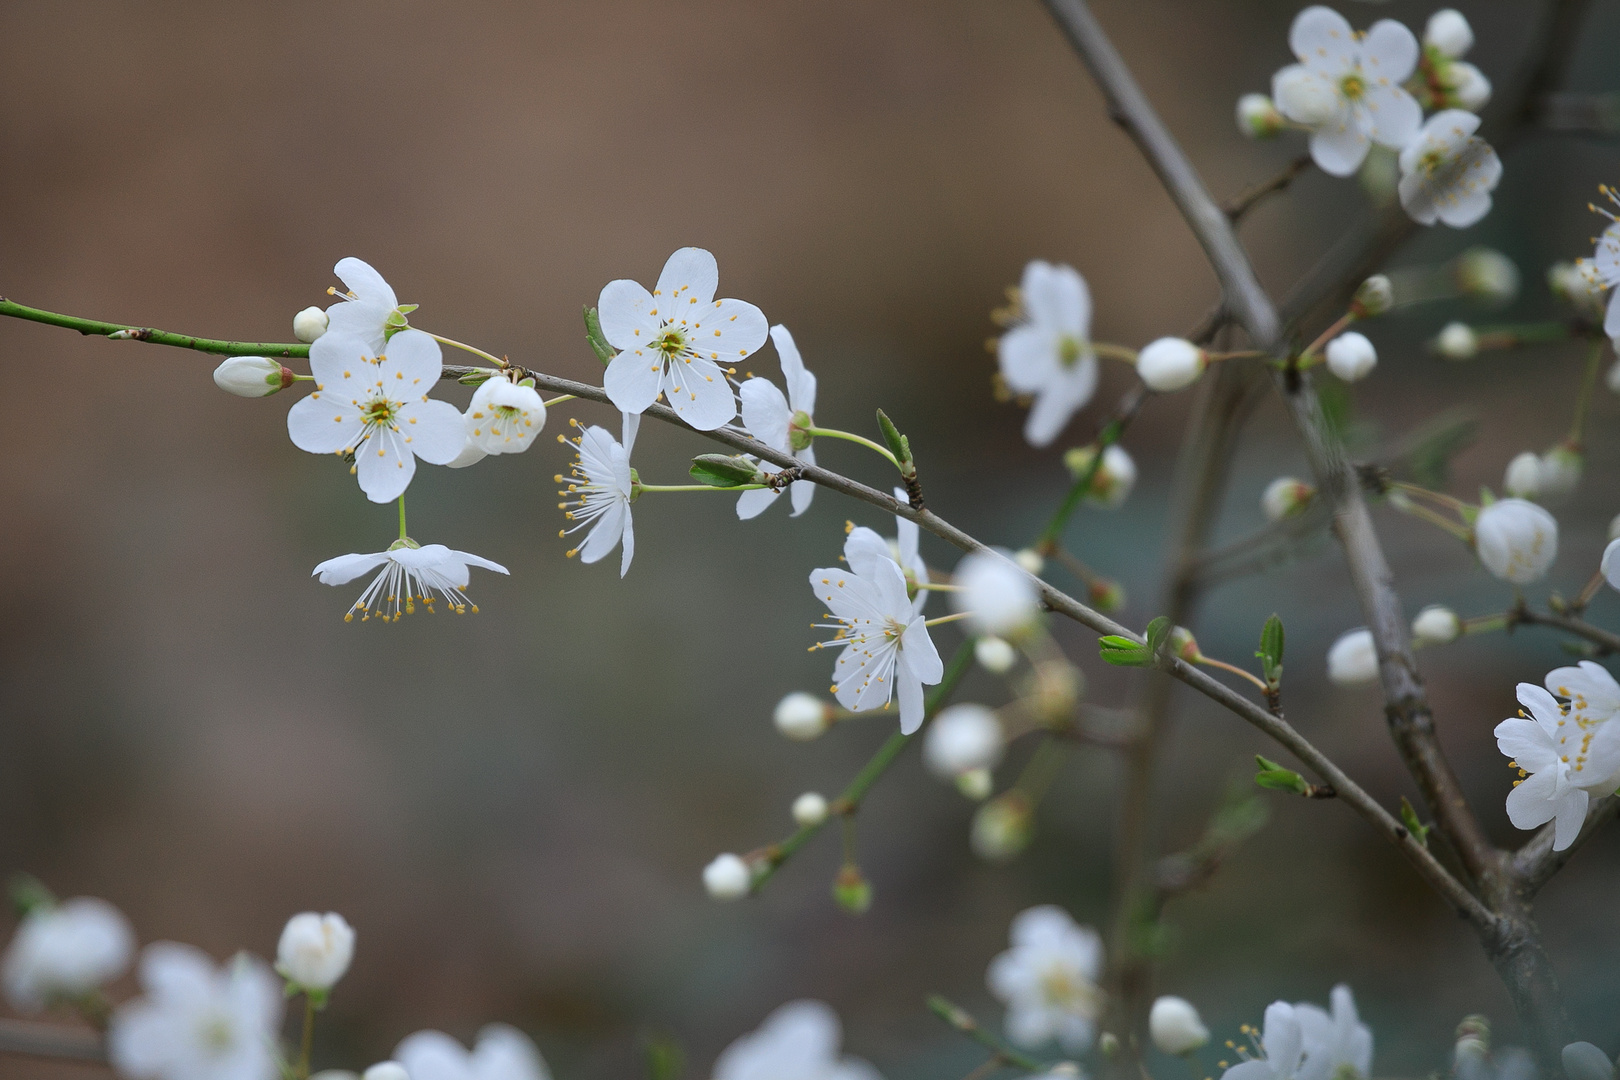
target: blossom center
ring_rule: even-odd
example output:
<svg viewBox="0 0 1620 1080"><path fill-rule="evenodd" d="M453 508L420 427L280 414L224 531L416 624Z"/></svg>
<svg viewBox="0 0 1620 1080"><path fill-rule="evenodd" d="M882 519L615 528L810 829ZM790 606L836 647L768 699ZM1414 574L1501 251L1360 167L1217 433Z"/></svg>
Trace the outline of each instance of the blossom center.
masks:
<svg viewBox="0 0 1620 1080"><path fill-rule="evenodd" d="M1344 76L1340 82L1340 89L1343 96L1350 101L1359 101L1365 97L1366 85L1364 78L1358 73L1352 73Z"/></svg>
<svg viewBox="0 0 1620 1080"><path fill-rule="evenodd" d="M1041 979L1042 993L1050 1003L1067 1011L1078 1012L1091 1012L1097 1003L1097 990L1086 980L1076 977L1067 969L1055 966L1046 970Z"/></svg>
<svg viewBox="0 0 1620 1080"><path fill-rule="evenodd" d="M1077 335L1065 335L1059 340L1058 349L1059 362L1066 368L1073 368L1080 360L1084 352L1084 343Z"/></svg>
<svg viewBox="0 0 1620 1080"><path fill-rule="evenodd" d="M231 1048L234 1042L234 1031L228 1018L218 1015L214 1015L206 1018L199 1027L198 1036L203 1047L211 1054L223 1054Z"/></svg>
<svg viewBox="0 0 1620 1080"><path fill-rule="evenodd" d="M385 397L376 397L367 402L362 412L362 418L368 427L397 427L396 419L403 403L391 401Z"/></svg>
<svg viewBox="0 0 1620 1080"><path fill-rule="evenodd" d="M666 359L675 359L687 351L687 342L685 336L678 330L671 328L666 328L653 342L653 347L664 355Z"/></svg>

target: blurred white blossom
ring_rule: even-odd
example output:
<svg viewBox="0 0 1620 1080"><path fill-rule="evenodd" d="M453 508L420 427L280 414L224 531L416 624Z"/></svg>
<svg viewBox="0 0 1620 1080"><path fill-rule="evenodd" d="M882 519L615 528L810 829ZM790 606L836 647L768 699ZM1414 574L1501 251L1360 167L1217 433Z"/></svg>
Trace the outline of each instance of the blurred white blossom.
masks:
<svg viewBox="0 0 1620 1080"><path fill-rule="evenodd" d="M1429 605L1422 609L1415 618L1412 627L1414 639L1420 644L1431 645L1446 644L1456 639L1462 631L1461 622L1455 612L1443 605Z"/></svg>
<svg viewBox="0 0 1620 1080"><path fill-rule="evenodd" d="M733 853L723 853L708 863L703 872L703 879L706 891L716 900L729 901L741 899L751 890L752 873L747 863L739 856Z"/></svg>
<svg viewBox="0 0 1620 1080"><path fill-rule="evenodd" d="M1014 393L1034 395L1034 401L1023 432L1031 445L1044 446L1052 442L1076 411L1086 405L1094 394L1098 379L1098 363L1089 338L1092 313L1090 293L1084 280L1072 267L1035 260L1026 265L1018 295L1022 321L1005 332L998 341L999 372Z"/></svg>
<svg viewBox="0 0 1620 1080"><path fill-rule="evenodd" d="M1371 373L1377 363L1377 352L1370 340L1358 332L1350 331L1339 335L1329 342L1325 349L1326 364L1330 371L1345 382L1358 381Z"/></svg>
<svg viewBox="0 0 1620 1080"><path fill-rule="evenodd" d="M1558 532L1556 520L1544 508L1522 499L1508 497L1481 509L1475 524L1475 549L1482 563L1492 575L1515 584L1530 584L1546 576L1557 556Z"/></svg>
<svg viewBox="0 0 1620 1080"><path fill-rule="evenodd" d="M807 741L823 734L831 724L831 710L828 704L816 696L801 691L788 694L779 701L773 713L773 721L780 734L796 741Z"/></svg>
<svg viewBox="0 0 1620 1080"><path fill-rule="evenodd" d="M1007 1006L1006 1033L1014 1043L1035 1048L1055 1038L1067 1053L1082 1053L1091 1046L1105 997L1098 983L1104 961L1101 937L1092 928L1076 924L1067 912L1050 904L1025 910L1015 917L1010 928L1011 948L994 958L986 974L990 991Z"/></svg>
<svg viewBox="0 0 1620 1080"><path fill-rule="evenodd" d="M1294 1080L1299 1074L1305 1051L1303 1026L1294 1006L1282 1001L1274 1001L1265 1011L1263 1029L1260 1036L1260 1048L1264 1055L1243 1061L1227 1069L1223 1075L1223 1080Z"/></svg>
<svg viewBox="0 0 1620 1080"><path fill-rule="evenodd" d="M1138 375L1149 388L1158 392L1172 392L1185 388L1198 380L1208 363L1206 352L1191 342L1181 338L1165 337L1152 342L1138 352L1137 365Z"/></svg>
<svg viewBox="0 0 1620 1080"><path fill-rule="evenodd" d="M262 961L243 953L218 969L207 955L188 945L160 941L143 950L138 972L144 995L121 1005L114 1013L108 1033L108 1055L115 1070L130 1080L273 1080L278 1074L275 1040L283 1009L281 985Z"/></svg>
<svg viewBox="0 0 1620 1080"><path fill-rule="evenodd" d="M1541 495L1542 466L1540 456L1532 451L1526 451L1518 454L1510 461L1504 473L1503 486L1508 495L1521 499L1533 500Z"/></svg>
<svg viewBox="0 0 1620 1080"><path fill-rule="evenodd" d="M291 983L304 990L329 991L347 970L352 960L356 934L343 917L336 913L305 912L292 917L285 926L278 942L276 970Z"/></svg>
<svg viewBox="0 0 1620 1080"><path fill-rule="evenodd" d="M470 1052L453 1038L439 1031L429 1030L417 1032L405 1038L394 1051L393 1061L404 1068L410 1080L550 1080L549 1070L533 1041L515 1028L502 1024L490 1024L480 1030L474 1047ZM368 1069L367 1080L375 1080Z"/></svg>
<svg viewBox="0 0 1620 1080"><path fill-rule="evenodd" d="M1330 648L1327 655L1328 676L1334 683L1347 686L1371 682L1379 678L1379 672L1375 644L1371 632L1363 627L1347 632L1339 637Z"/></svg>
<svg viewBox="0 0 1620 1080"><path fill-rule="evenodd" d="M1330 992L1331 1013L1311 1003L1295 1003L1295 1015L1300 1025L1304 1046L1304 1059L1297 1073L1300 1080L1366 1080L1372 1075L1373 1037L1370 1028L1360 1020L1349 985L1338 984Z"/></svg>
<svg viewBox="0 0 1620 1080"><path fill-rule="evenodd" d="M1403 207L1413 219L1427 226L1439 221L1451 227L1463 228L1478 222L1491 210L1493 192L1503 174L1500 158L1488 143L1474 135L1481 121L1474 113L1452 108L1431 116L1411 143L1401 151L1399 162L1402 174L1398 189Z"/></svg>
<svg viewBox="0 0 1620 1080"><path fill-rule="evenodd" d="M1005 637L1017 634L1033 624L1038 611L1038 595L1028 576L1006 558L994 552L975 552L964 557L953 572L952 580L961 590L950 595L956 610L968 614L970 623L977 631Z"/></svg>
<svg viewBox="0 0 1620 1080"><path fill-rule="evenodd" d="M946 779L954 779L970 771L992 769L1000 760L1005 747L1005 732L994 711L984 706L970 703L958 703L945 708L934 719L926 735L923 752L926 764L936 775Z"/></svg>
<svg viewBox="0 0 1620 1080"><path fill-rule="evenodd" d="M129 966L136 944L133 931L123 914L105 900L80 896L60 903L43 903L28 911L0 962L0 975L10 1005L24 1013L36 1012L56 1001L81 998L123 974Z"/></svg>
<svg viewBox="0 0 1620 1080"><path fill-rule="evenodd" d="M837 1016L831 1008L820 1001L802 1000L781 1005L754 1031L735 1040L718 1056L712 1071L713 1080L881 1080L877 1070L863 1059L840 1055L841 1029Z"/></svg>
<svg viewBox="0 0 1620 1080"><path fill-rule="evenodd" d="M1207 1044L1210 1035L1197 1010L1191 1003L1180 997L1165 995L1154 1000L1149 1015L1149 1033L1155 1047L1163 1053L1175 1056L1188 1054Z"/></svg>

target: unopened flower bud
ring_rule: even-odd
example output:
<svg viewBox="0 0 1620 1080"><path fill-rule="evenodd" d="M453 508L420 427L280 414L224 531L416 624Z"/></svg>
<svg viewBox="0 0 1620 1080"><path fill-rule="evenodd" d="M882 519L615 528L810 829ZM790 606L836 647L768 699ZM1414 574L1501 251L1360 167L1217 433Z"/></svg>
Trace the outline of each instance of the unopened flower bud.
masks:
<svg viewBox="0 0 1620 1080"><path fill-rule="evenodd" d="M1566 444L1555 447L1540 457L1540 483L1542 496L1555 498L1571 494L1578 485L1584 467L1584 455L1578 450Z"/></svg>
<svg viewBox="0 0 1620 1080"><path fill-rule="evenodd" d="M1567 1044L1561 1050L1561 1060L1567 1080L1615 1080L1616 1074L1615 1065L1603 1050L1592 1043L1583 1041Z"/></svg>
<svg viewBox="0 0 1620 1080"><path fill-rule="evenodd" d="M1541 493L1542 468L1540 456L1530 451L1525 451L1515 456L1505 470L1503 487L1510 496L1522 499L1536 499Z"/></svg>
<svg viewBox="0 0 1620 1080"><path fill-rule="evenodd" d="M1032 548L1024 548L1014 553L1013 560L1020 568L1033 575L1039 576L1044 571L1045 558Z"/></svg>
<svg viewBox="0 0 1620 1080"><path fill-rule="evenodd" d="M1088 585L1088 598L1091 606L1101 613L1112 613L1122 608L1126 600L1125 588L1118 581L1098 578Z"/></svg>
<svg viewBox="0 0 1620 1080"><path fill-rule="evenodd" d="M1328 343L1325 350L1326 365L1333 373L1345 382L1358 381L1370 373L1377 364L1377 355L1373 344L1362 334L1352 331L1341 334Z"/></svg>
<svg viewBox="0 0 1620 1080"><path fill-rule="evenodd" d="M1357 685L1377 680L1379 672L1375 646L1370 630L1357 629L1347 632L1334 642L1328 651L1327 660L1329 678L1336 684L1346 686Z"/></svg>
<svg viewBox="0 0 1620 1080"><path fill-rule="evenodd" d="M1149 1023L1150 1036L1156 1048L1167 1055L1182 1056L1200 1048L1209 1041L1210 1033L1203 1023L1196 1008L1186 1000L1176 996L1161 996L1155 1000L1150 1010Z"/></svg>
<svg viewBox="0 0 1620 1080"><path fill-rule="evenodd" d="M793 692L781 699L775 709L773 719L776 727L783 736L796 741L808 741L823 735L830 725L832 718L832 706L811 694L803 692Z"/></svg>
<svg viewBox="0 0 1620 1080"><path fill-rule="evenodd" d="M262 357L237 356L226 359L214 370L214 380L219 388L237 396L252 398L268 396L292 384L294 373L276 361Z"/></svg>
<svg viewBox="0 0 1620 1080"><path fill-rule="evenodd" d="M1137 360L1138 374L1150 389L1160 392L1173 392L1189 386L1198 380L1207 364L1207 356L1199 347L1184 339L1165 336L1150 343L1139 352Z"/></svg>
<svg viewBox="0 0 1620 1080"><path fill-rule="evenodd" d="M1483 1063L1490 1051L1491 1031L1488 1019L1481 1015L1476 1014L1465 1017L1456 1028L1456 1041L1454 1049L1454 1064L1459 1074L1470 1075L1475 1068Z"/></svg>
<svg viewBox="0 0 1620 1080"><path fill-rule="evenodd" d="M1351 309L1358 318L1374 317L1385 313L1393 306L1394 300L1393 286L1389 278L1382 274L1375 274L1366 279L1358 288L1351 301Z"/></svg>
<svg viewBox="0 0 1620 1080"><path fill-rule="evenodd" d="M1003 639L990 635L986 635L975 640L975 658L982 667L994 674L1005 674L1017 663L1017 653L1014 647Z"/></svg>
<svg viewBox="0 0 1620 1080"><path fill-rule="evenodd" d="M1316 490L1312 485L1293 477L1279 477L1271 482L1262 494L1261 507L1265 518L1272 523L1303 511L1314 497Z"/></svg>
<svg viewBox="0 0 1620 1080"><path fill-rule="evenodd" d="M1457 59L1465 55L1474 43L1474 34L1466 17L1456 10L1447 8L1437 11L1428 19L1423 38L1423 44L1447 59Z"/></svg>
<svg viewBox="0 0 1620 1080"><path fill-rule="evenodd" d="M1171 631L1168 644L1170 654L1190 663L1196 662L1202 656L1195 638L1191 631L1184 627L1176 626Z"/></svg>
<svg viewBox="0 0 1620 1080"><path fill-rule="evenodd" d="M971 826L970 844L975 854L988 861L1005 861L1017 855L1027 847L1033 836L1033 812L1028 800L1018 789L1013 789L981 805L975 815Z"/></svg>
<svg viewBox="0 0 1620 1080"><path fill-rule="evenodd" d="M1482 563L1492 575L1515 584L1530 584L1546 576L1557 556L1558 532L1556 520L1542 507L1519 498L1507 498L1495 502L1481 510L1475 522L1475 550Z"/></svg>
<svg viewBox="0 0 1620 1080"><path fill-rule="evenodd" d="M1070 719L1084 689L1084 675L1079 669L1064 659L1052 659L1036 664L1033 670L1033 686L1029 695L1029 705L1043 723L1052 726L1060 726Z"/></svg>
<svg viewBox="0 0 1620 1080"><path fill-rule="evenodd" d="M1137 476L1137 469L1129 454L1116 444L1111 444L1103 450L1101 465L1097 466L1086 493L1087 501L1109 508L1117 507L1123 503L1134 486ZM1064 463L1077 481L1090 470L1097 456L1095 448L1089 445L1071 449L1064 455Z"/></svg>
<svg viewBox="0 0 1620 1080"><path fill-rule="evenodd" d="M1005 735L1001 723L992 710L979 704L963 703L950 706L938 714L926 734L923 752L926 765L935 775L950 780L970 770L993 768L1000 760L1005 746Z"/></svg>
<svg viewBox="0 0 1620 1080"><path fill-rule="evenodd" d="M725 853L718 856L705 867L702 875L705 888L712 898L719 901L736 901L748 895L752 882L752 873L748 864L736 854Z"/></svg>
<svg viewBox="0 0 1620 1080"><path fill-rule="evenodd" d="M826 799L817 792L807 792L802 794L793 802L791 810L795 822L801 826L807 827L821 824L827 818L829 809Z"/></svg>
<svg viewBox="0 0 1620 1080"><path fill-rule="evenodd" d="M1414 637L1419 644L1432 645L1446 644L1456 639L1460 634L1462 629L1460 620L1454 611L1442 605L1429 605L1422 609L1413 621L1412 628Z"/></svg>
<svg viewBox="0 0 1620 1080"><path fill-rule="evenodd" d="M981 801L988 797L993 789L993 777L989 768L980 768L966 771L956 776L955 783L958 790L962 795L974 801Z"/></svg>
<svg viewBox="0 0 1620 1080"><path fill-rule="evenodd" d="M1455 263L1455 271L1458 288L1465 295L1478 297L1494 304L1507 304L1519 294L1520 276L1517 266L1504 254L1489 248L1475 247L1460 254Z"/></svg>
<svg viewBox="0 0 1620 1080"><path fill-rule="evenodd" d="M869 909L872 899L872 888L857 866L852 863L845 863L836 876L832 889L834 898L838 905L851 914L863 914Z"/></svg>
<svg viewBox="0 0 1620 1080"><path fill-rule="evenodd" d="M319 307L312 306L299 311L293 318L293 333L300 342L313 343L327 331L329 324L328 314Z"/></svg>
<svg viewBox="0 0 1620 1080"><path fill-rule="evenodd" d="M1273 138L1287 128L1287 121L1267 94L1250 93L1239 97L1236 108L1237 123L1241 132L1252 139L1261 140Z"/></svg>
<svg viewBox="0 0 1620 1080"><path fill-rule="evenodd" d="M1489 79L1474 65L1462 62L1456 62L1449 65L1446 73L1447 95L1447 104L1469 111L1477 111L1489 102L1494 88Z"/></svg>
<svg viewBox="0 0 1620 1080"><path fill-rule="evenodd" d="M1451 360L1467 360L1477 355L1479 349L1477 335L1468 325L1456 320L1444 326L1433 342L1435 350L1439 355Z"/></svg>
<svg viewBox="0 0 1620 1080"><path fill-rule="evenodd" d="M1120 1040L1113 1032L1103 1032L1098 1040L1098 1049L1106 1059L1112 1060L1117 1056L1120 1050Z"/></svg>
<svg viewBox="0 0 1620 1080"><path fill-rule="evenodd" d="M953 579L959 590L949 595L957 612L966 614L976 632L1011 637L1022 632L1034 624L1038 614L1039 602L1035 587L1027 575L1005 558L995 553L975 552L964 557L953 571Z"/></svg>
<svg viewBox="0 0 1620 1080"><path fill-rule="evenodd" d="M322 914L306 912L293 916L285 926L278 943L276 970L290 983L306 991L329 991L346 972L352 960L356 934L340 914L332 913Z"/></svg>
<svg viewBox="0 0 1620 1080"><path fill-rule="evenodd" d="M385 1061L373 1065L367 1069L362 1076L362 1080L411 1080L410 1075L402 1064L396 1061Z"/></svg>

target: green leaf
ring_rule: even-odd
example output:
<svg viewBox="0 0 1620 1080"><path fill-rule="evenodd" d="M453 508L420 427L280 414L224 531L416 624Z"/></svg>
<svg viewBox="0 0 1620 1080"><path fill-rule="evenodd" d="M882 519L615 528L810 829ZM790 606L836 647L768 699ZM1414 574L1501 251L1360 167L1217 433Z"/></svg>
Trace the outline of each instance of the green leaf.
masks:
<svg viewBox="0 0 1620 1080"><path fill-rule="evenodd" d="M1152 620L1148 625L1144 636L1146 640L1146 649L1150 654L1157 655L1165 639L1173 627L1168 617L1160 616Z"/></svg>
<svg viewBox="0 0 1620 1080"><path fill-rule="evenodd" d="M685 1054L680 1044L671 1037L661 1035L650 1038L645 1046L647 1069L650 1080L680 1080L685 1072Z"/></svg>
<svg viewBox="0 0 1620 1080"><path fill-rule="evenodd" d="M1151 666L1153 656L1140 644L1128 638L1110 635L1099 639L1100 657L1107 663L1117 666Z"/></svg>
<svg viewBox="0 0 1620 1080"><path fill-rule="evenodd" d="M912 460L908 438L900 433L882 409L878 409L876 416L885 442L904 472L912 464Z"/></svg>
<svg viewBox="0 0 1620 1080"><path fill-rule="evenodd" d="M1404 795L1400 805L1400 817L1403 825L1420 846L1427 847L1427 837L1430 827L1422 824L1415 809Z"/></svg>
<svg viewBox="0 0 1620 1080"><path fill-rule="evenodd" d="M1309 793L1310 785L1301 775L1257 754L1256 760L1259 770L1255 777L1255 784L1266 789L1282 791L1303 796Z"/></svg>
<svg viewBox="0 0 1620 1080"><path fill-rule="evenodd" d="M1260 639L1260 647L1255 656L1261 660L1264 677L1271 688L1276 690L1280 685L1284 647L1284 628L1279 616L1272 614L1265 623Z"/></svg>
<svg viewBox="0 0 1620 1080"><path fill-rule="evenodd" d="M587 340L600 362L606 365L617 355L617 351L608 343L602 331L598 313L594 307L585 306L583 312Z"/></svg>
<svg viewBox="0 0 1620 1080"><path fill-rule="evenodd" d="M689 471L694 480L712 487L727 488L755 482L759 471L755 463L745 457L714 454L706 454L695 457Z"/></svg>

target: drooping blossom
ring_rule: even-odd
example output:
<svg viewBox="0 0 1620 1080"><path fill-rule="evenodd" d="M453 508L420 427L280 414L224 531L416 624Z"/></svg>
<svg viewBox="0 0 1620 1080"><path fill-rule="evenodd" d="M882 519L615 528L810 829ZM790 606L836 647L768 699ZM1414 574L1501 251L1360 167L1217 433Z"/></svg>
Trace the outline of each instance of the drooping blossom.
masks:
<svg viewBox="0 0 1620 1080"><path fill-rule="evenodd" d="M1457 229L1477 223L1492 207L1492 193L1503 175L1500 158L1488 143L1474 135L1481 121L1475 113L1449 108L1430 117L1416 137L1402 150L1398 160L1402 175L1398 188L1402 206L1415 221L1428 226L1438 221Z"/></svg>
<svg viewBox="0 0 1620 1080"><path fill-rule="evenodd" d="M758 1029L733 1041L718 1057L712 1071L713 1080L881 1080L878 1071L864 1060L840 1054L841 1027L834 1011L821 1001L803 1000L786 1003L768 1016Z"/></svg>
<svg viewBox="0 0 1620 1080"><path fill-rule="evenodd" d="M835 664L833 693L846 709L862 711L886 707L892 699L898 698L901 730L908 734L918 729L924 717L923 686L940 682L944 667L922 617L907 591L905 575L891 556L887 543L872 530L862 527L851 530L843 549L847 568L817 568L808 576L812 588L836 622L824 625L838 632L833 639L816 647L842 649Z"/></svg>
<svg viewBox="0 0 1620 1080"><path fill-rule="evenodd" d="M405 1038L394 1051L394 1060L402 1065L411 1080L550 1080L550 1073L539 1051L530 1038L515 1028L504 1024L490 1024L480 1029L474 1048L470 1051L454 1038L436 1030L419 1031Z"/></svg>
<svg viewBox="0 0 1620 1080"><path fill-rule="evenodd" d="M359 485L372 502L390 502L406 490L414 474L417 458L439 466L454 461L464 448L466 436L460 411L447 402L430 399L427 395L443 371L439 344L422 331L404 330L389 340L385 352L374 352L359 336L329 332L310 346L310 364L316 390L289 409L288 430L294 445L311 453L353 454Z"/></svg>
<svg viewBox="0 0 1620 1080"><path fill-rule="evenodd" d="M280 983L262 961L244 953L218 968L207 955L192 946L160 941L143 950L138 972L144 996L124 1003L114 1013L108 1034L108 1055L117 1073L131 1080L272 1080L278 1073L275 1041L283 1009Z"/></svg>
<svg viewBox="0 0 1620 1080"><path fill-rule="evenodd" d="M422 603L431 614L436 600L441 596L449 609L459 614L479 609L468 601L464 591L470 580L470 567L474 566L504 574L510 572L498 563L438 544L419 546L409 540L397 542L384 552L340 556L317 565L312 572L324 585L341 586L376 568L382 568L348 612L344 621L352 621L357 612L363 622L375 617L385 622L396 621L405 614L414 614L416 603Z"/></svg>
<svg viewBox="0 0 1620 1080"><path fill-rule="evenodd" d="M353 336L361 339L368 356L383 352L390 337L408 327L406 317L416 305L400 305L392 287L371 265L355 257L346 257L335 264L334 273L347 287L345 294L329 290L340 299L326 310L326 329L308 340L312 342L328 334ZM306 319L307 330L313 330L318 323Z"/></svg>
<svg viewBox="0 0 1620 1080"><path fill-rule="evenodd" d="M1090 927L1078 925L1064 910L1051 904L1025 910L1013 919L1010 930L1011 948L993 959L986 974L989 991L1007 1006L1005 1028L1009 1039L1020 1045L1034 1048L1054 1039L1068 1052L1079 1054L1090 1048L1105 997L1098 983L1104 959L1101 937Z"/></svg>
<svg viewBox="0 0 1620 1080"><path fill-rule="evenodd" d="M1303 1025L1295 1007L1283 1001L1275 1001L1266 1008L1259 1044L1262 1055L1235 1064L1222 1074L1222 1080L1294 1080L1299 1075L1305 1052Z"/></svg>
<svg viewBox="0 0 1620 1080"><path fill-rule="evenodd" d="M606 367L603 386L609 397L620 411L639 415L662 396L683 420L698 430L714 430L736 416L736 403L727 376L729 367L757 351L766 339L768 324L759 308L742 300L713 298L718 285L717 263L710 251L690 246L673 253L667 261L652 293L629 278L612 281L601 292L598 310L603 335L619 353Z"/></svg>
<svg viewBox="0 0 1620 1080"><path fill-rule="evenodd" d="M1296 1003L1294 1009L1301 1028L1304 1046L1304 1059L1298 1071L1299 1080L1367 1080L1372 1074L1373 1036L1370 1028L1360 1021L1351 990L1346 984L1338 984L1330 992L1331 1013L1312 1003Z"/></svg>
<svg viewBox="0 0 1620 1080"><path fill-rule="evenodd" d="M1515 584L1528 584L1539 580L1547 574L1556 558L1558 541L1557 523L1549 512L1535 504L1516 497L1496 501L1481 509L1475 522L1475 549L1482 563L1494 576Z"/></svg>
<svg viewBox="0 0 1620 1080"><path fill-rule="evenodd" d="M567 485L559 494L574 497L558 505L565 510L565 518L576 524L560 531L558 536L565 536L589 526L585 542L566 553L570 557L578 553L582 563L590 564L600 560L622 543L621 578L627 573L634 554L634 538L631 505L636 495L633 472L629 463L640 421L639 413L625 412L623 416L623 442L615 440L604 427L594 426L584 429L574 444L578 454L566 481L560 474L556 480Z"/></svg>
<svg viewBox="0 0 1620 1080"><path fill-rule="evenodd" d="M80 896L60 903L39 904L26 914L0 962L0 976L9 1003L21 1012L34 1013L55 1002L79 999L123 974L129 965L136 946L134 932L120 911L104 900Z"/></svg>
<svg viewBox="0 0 1620 1080"><path fill-rule="evenodd" d="M815 376L806 369L794 340L785 326L777 325L770 330L781 364L788 391L786 395L766 378L750 378L740 385L739 394L743 424L753 436L779 452L793 455L808 465L814 465L816 460L809 429L813 427L817 385ZM781 490L766 487L740 493L736 509L738 518L746 520L759 515L780 496ZM813 482L801 480L789 484L793 516L797 517L810 507L816 486Z"/></svg>
<svg viewBox="0 0 1620 1080"><path fill-rule="evenodd" d="M487 455L512 454L526 451L544 428L547 412L542 398L534 388L498 375L483 382L474 393L464 416L468 444Z"/></svg>
<svg viewBox="0 0 1620 1080"><path fill-rule="evenodd" d="M278 942L276 970L292 984L307 991L329 991L346 972L352 960L355 941L354 930L340 914L305 912L292 917L285 926Z"/></svg>
<svg viewBox="0 0 1620 1080"><path fill-rule="evenodd" d="M1530 715L1505 720L1494 729L1499 748L1521 772L1505 802L1509 818L1518 829L1532 829L1555 820L1554 850L1564 850L1572 844L1582 828L1591 795L1611 794L1620 783L1620 724L1596 720L1573 709L1563 709L1547 690L1528 682L1517 685L1518 701Z"/></svg>
<svg viewBox="0 0 1620 1080"><path fill-rule="evenodd" d="M1089 402L1095 391L1099 376L1097 359L1089 338L1093 306L1085 280L1071 267L1034 260L1025 267L1019 293L1020 322L1001 336L998 343L999 372L1014 393L1035 395L1024 431L1027 441L1038 447L1051 443L1077 410Z"/></svg>
<svg viewBox="0 0 1620 1080"><path fill-rule="evenodd" d="M1289 44L1299 63L1278 70L1273 80L1273 99L1284 116L1311 129L1310 148L1314 162L1330 175L1349 176L1359 168L1373 141L1399 151L1415 136L1423 118L1417 101L1400 85L1412 75L1419 58L1419 43L1406 26L1387 18L1376 23L1363 35L1356 34L1341 14L1321 5L1301 10L1291 27Z"/></svg>

